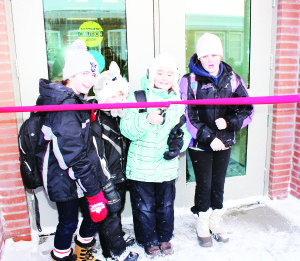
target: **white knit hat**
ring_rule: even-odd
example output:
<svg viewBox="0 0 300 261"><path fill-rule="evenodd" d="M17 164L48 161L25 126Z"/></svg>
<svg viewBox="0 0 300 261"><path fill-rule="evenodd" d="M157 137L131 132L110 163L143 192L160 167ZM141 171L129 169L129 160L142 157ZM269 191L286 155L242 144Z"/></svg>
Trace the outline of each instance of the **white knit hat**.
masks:
<svg viewBox="0 0 300 261"><path fill-rule="evenodd" d="M150 80L149 91L149 101L151 101L152 95L152 90L154 86L154 79L156 75L156 72L162 67L167 67L171 69L173 71L174 75L174 79L173 83L172 88L174 91L178 96L179 98L179 86L178 84L180 75L176 62L175 57L169 54L165 53L158 55L154 60L148 70L148 79Z"/></svg>
<svg viewBox="0 0 300 261"><path fill-rule="evenodd" d="M217 35L205 32L198 40L197 43L197 49L196 47L197 53L198 59L199 59L204 56L212 54L221 55L219 56L223 57L223 49L221 40Z"/></svg>
<svg viewBox="0 0 300 261"><path fill-rule="evenodd" d="M63 80L66 80L75 75L79 73L85 72L89 72L98 74L98 64L91 53L88 52L87 49L85 42L81 40L77 39L72 43L70 53L69 52L65 59L65 64L63 70Z"/></svg>

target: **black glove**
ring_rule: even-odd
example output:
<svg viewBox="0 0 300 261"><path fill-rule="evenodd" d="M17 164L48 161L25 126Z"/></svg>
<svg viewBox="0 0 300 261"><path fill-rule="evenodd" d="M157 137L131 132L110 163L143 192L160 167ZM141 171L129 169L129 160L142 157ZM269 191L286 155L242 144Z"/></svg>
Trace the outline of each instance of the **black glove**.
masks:
<svg viewBox="0 0 300 261"><path fill-rule="evenodd" d="M178 156L180 153L180 151L183 146L183 140L182 138L184 133L183 133L182 129L178 128L173 128L170 133L168 138L167 143L169 147L169 150L164 153L164 159L167 160L171 160Z"/></svg>
<svg viewBox="0 0 300 261"><path fill-rule="evenodd" d="M106 205L108 211L114 213L114 212L118 212L121 208L121 198L118 192L115 188L114 184L110 181L102 188L104 196L107 200L108 202Z"/></svg>

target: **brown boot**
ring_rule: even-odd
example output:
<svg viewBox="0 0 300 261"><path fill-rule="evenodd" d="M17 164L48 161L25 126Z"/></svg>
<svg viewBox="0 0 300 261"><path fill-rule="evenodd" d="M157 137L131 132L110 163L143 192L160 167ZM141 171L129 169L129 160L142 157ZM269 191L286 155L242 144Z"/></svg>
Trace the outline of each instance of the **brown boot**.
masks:
<svg viewBox="0 0 300 261"><path fill-rule="evenodd" d="M161 251L159 247L160 246L152 246L154 247L145 248L145 251L147 255L151 258L158 257L156 256L161 256Z"/></svg>
<svg viewBox="0 0 300 261"><path fill-rule="evenodd" d="M90 243L85 244L80 242L77 240L77 236L75 236L75 253L77 256L77 257L76 261L102 261L98 259L96 259L92 254L98 252L92 248L94 245L96 241L94 238Z"/></svg>
<svg viewBox="0 0 300 261"><path fill-rule="evenodd" d="M75 261L77 257L77 256L73 254L73 250L71 248L71 253L69 254L70 255L62 258L59 258L55 256L53 251L51 251L51 256L53 260L54 261Z"/></svg>
<svg viewBox="0 0 300 261"><path fill-rule="evenodd" d="M175 252L174 251L170 242L161 242L160 244L159 242L159 247L161 251L161 254L164 255L171 255Z"/></svg>

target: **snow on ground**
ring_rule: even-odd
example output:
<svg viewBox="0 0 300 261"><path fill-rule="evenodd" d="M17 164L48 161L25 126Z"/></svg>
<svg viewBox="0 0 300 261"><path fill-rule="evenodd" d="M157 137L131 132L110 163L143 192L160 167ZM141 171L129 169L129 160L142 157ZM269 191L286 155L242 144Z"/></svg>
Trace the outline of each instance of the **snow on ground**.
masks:
<svg viewBox="0 0 300 261"><path fill-rule="evenodd" d="M176 252L171 256L155 258L155 260L173 261L212 260L236 261L240 260L247 261L274 261L295 261L300 259L300 200L290 196L286 199L272 201L267 198L262 198L258 200L251 199L238 201L225 202L227 210L224 216L224 226L229 233L230 241L226 244L214 242L213 248L203 248L199 246L196 233L196 220L188 208L175 208L175 226L174 237L171 241ZM28 261L43 261L52 260L49 255L53 245L53 236L39 238L37 233L33 232L33 241L29 242L22 241L15 243L10 239L6 241L2 261L13 261L17 260ZM124 230L128 234L134 235L133 230L132 219L128 217L123 219ZM138 252L140 256L139 260L151 260L146 257L142 248L135 244L131 247L131 251ZM95 248L100 250L96 255L97 259L104 260L101 254L98 240Z"/></svg>

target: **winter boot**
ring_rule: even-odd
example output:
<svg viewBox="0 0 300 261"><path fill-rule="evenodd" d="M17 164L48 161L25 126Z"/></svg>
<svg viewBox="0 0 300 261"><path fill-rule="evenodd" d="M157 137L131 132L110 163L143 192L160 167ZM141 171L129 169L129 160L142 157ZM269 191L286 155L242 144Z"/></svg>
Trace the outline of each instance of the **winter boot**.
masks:
<svg viewBox="0 0 300 261"><path fill-rule="evenodd" d="M135 242L135 239L133 237L129 236L126 238L124 238L126 245L126 247L132 246Z"/></svg>
<svg viewBox="0 0 300 261"><path fill-rule="evenodd" d="M212 240L210 233L209 226L209 222L211 213L211 209L209 209L205 212L200 212L198 213L197 222L197 233L200 246L205 247L211 247L213 243Z"/></svg>
<svg viewBox="0 0 300 261"><path fill-rule="evenodd" d="M223 209L214 209L210 217L209 224L210 230L213 237L217 242L220 242L227 243L229 240L227 233L225 233L221 225L222 219L222 215L224 214L225 210Z"/></svg>
<svg viewBox="0 0 300 261"><path fill-rule="evenodd" d="M53 250L51 252L51 256L53 260L54 261L75 261L77 257L77 256L73 254L73 251L72 248L70 253L69 256L63 257L64 258L59 258L54 255Z"/></svg>
<svg viewBox="0 0 300 261"><path fill-rule="evenodd" d="M96 241L94 237L90 243L85 244L80 242L77 240L77 236L75 236L75 253L77 256L77 257L76 261L102 261L98 259L96 259L92 254L97 252L96 250L92 248L94 245Z"/></svg>
<svg viewBox="0 0 300 261"><path fill-rule="evenodd" d="M137 253L132 252L128 251L125 251L125 252L121 254L123 255L116 257L112 257L105 260L110 261L134 261L138 260L139 256L139 254Z"/></svg>
<svg viewBox="0 0 300 261"><path fill-rule="evenodd" d="M159 247L160 246L152 246L154 247L145 248L145 251L148 256L148 257L152 258L156 257L161 256L161 251Z"/></svg>
<svg viewBox="0 0 300 261"><path fill-rule="evenodd" d="M174 252L173 248L170 242L161 242L160 244L159 242L159 247L161 251L161 254L164 255L172 255Z"/></svg>

